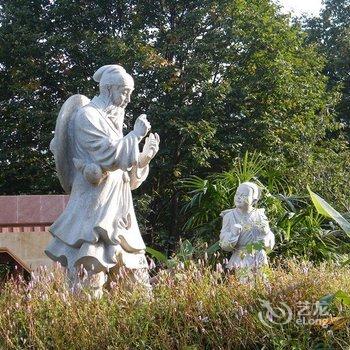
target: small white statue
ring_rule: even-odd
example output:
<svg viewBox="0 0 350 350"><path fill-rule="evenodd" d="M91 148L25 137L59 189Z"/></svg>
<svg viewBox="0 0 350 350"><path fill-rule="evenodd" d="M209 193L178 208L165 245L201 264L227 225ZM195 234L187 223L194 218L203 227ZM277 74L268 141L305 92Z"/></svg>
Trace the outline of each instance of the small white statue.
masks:
<svg viewBox="0 0 350 350"><path fill-rule="evenodd" d="M258 209L254 207L260 198L261 191L257 185L251 182L244 182L238 187L234 198L235 208L223 211L221 214L223 221L220 237L220 245L223 250L231 252L232 250L232 255L227 265L228 269L233 269L236 273L240 281L244 282L250 279L252 274L260 271L262 267L268 265L266 249L272 249L275 243L275 239L274 235L270 229L268 220L264 212L266 209Z"/></svg>
<svg viewBox="0 0 350 350"><path fill-rule="evenodd" d="M138 117L132 130L124 136L123 132L125 108L129 102L134 86L133 78L120 65L108 65L102 67L95 72L93 79L99 83L100 94L91 100L82 95L73 95L62 106L56 123L55 136L51 143L50 148L54 154L58 177L63 188L70 196L68 204L64 211L49 229L53 237L45 252L49 257L67 267L71 276L76 276L74 284L83 284L92 288L96 297L101 296L103 287L108 275L117 275L120 268L126 269L131 280L140 282L149 288L148 264L145 255L145 246L137 222L133 206L131 191L139 187L148 176L149 164L159 149L159 135L150 133L146 138L151 126L144 114ZM142 152L139 151L139 142L146 137ZM82 279L77 272L81 266L84 272Z"/></svg>

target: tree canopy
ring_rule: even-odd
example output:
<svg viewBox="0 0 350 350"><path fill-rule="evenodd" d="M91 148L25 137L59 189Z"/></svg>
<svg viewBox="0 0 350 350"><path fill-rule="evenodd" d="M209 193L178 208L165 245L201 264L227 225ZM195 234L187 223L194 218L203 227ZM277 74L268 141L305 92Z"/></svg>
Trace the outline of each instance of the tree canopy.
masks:
<svg viewBox="0 0 350 350"><path fill-rule="evenodd" d="M136 88L127 112L128 128L140 113L147 113L153 129L161 135L161 150L153 163L149 180L140 190L139 209L144 216L145 230L150 233L149 240L162 243L170 243L178 239L183 222L180 211L182 197L177 180L192 174L203 175L228 169L233 163L233 159L247 150L257 150L264 154L273 172L286 174L292 186L304 189L307 182L315 183L330 194L345 198L347 194L344 185L348 169L345 160L349 155L346 141L335 111L347 109L345 93L340 99L342 104L337 105L339 93L329 88L333 77L330 72L335 63L322 55L299 25L291 25L289 16L282 15L271 0L207 0L195 1L173 0L152 1L134 0L121 1L111 0L88 1L76 0L2 0L0 16L0 97L2 132L0 136L0 162L2 170L0 177L1 194L46 193L61 193L61 189L55 175L53 158L48 149L58 111L63 102L71 95L78 92L90 97L97 93L97 87L91 78L96 69L104 64L119 63L135 78ZM336 4L341 1L327 1Z"/></svg>
<svg viewBox="0 0 350 350"><path fill-rule="evenodd" d="M308 40L317 44L321 53L326 57L326 63L324 67L324 72L328 78L328 85L329 89L336 89L340 94L340 102L337 106L337 111L339 120L346 124L348 132L350 128L350 37L350 0L325 0L323 8L319 17L308 19L305 24L306 29L308 33Z"/></svg>

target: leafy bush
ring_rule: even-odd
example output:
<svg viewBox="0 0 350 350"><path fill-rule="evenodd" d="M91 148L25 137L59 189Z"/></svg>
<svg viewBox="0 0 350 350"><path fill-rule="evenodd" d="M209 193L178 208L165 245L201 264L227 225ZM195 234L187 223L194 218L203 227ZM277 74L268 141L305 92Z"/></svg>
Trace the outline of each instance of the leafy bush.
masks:
<svg viewBox="0 0 350 350"><path fill-rule="evenodd" d="M283 175L270 169L267 160L257 153L246 153L242 159L238 158L230 171L210 175L205 179L195 176L182 180L181 186L187 193L185 197L186 203L183 208L183 213L188 216L184 228L185 234L195 240L207 240L213 243L218 239L221 226L221 219L219 215L222 210L234 207L234 195L239 183L250 180L256 182L263 190L263 196L258 205L267 209L267 215L270 221L271 227L276 236L276 247L270 256L299 257L314 261L334 260L339 261L345 261L350 250L350 238L345 232L317 212L305 188L305 193L301 194L295 193L296 189L290 186Z"/></svg>

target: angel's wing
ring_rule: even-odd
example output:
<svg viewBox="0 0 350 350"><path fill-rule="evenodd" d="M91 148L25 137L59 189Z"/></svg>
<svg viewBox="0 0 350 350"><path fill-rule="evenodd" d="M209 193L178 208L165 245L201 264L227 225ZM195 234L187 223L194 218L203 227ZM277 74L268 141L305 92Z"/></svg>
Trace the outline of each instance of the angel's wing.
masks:
<svg viewBox="0 0 350 350"><path fill-rule="evenodd" d="M54 139L50 142L50 149L54 155L57 174L62 187L66 193L70 193L74 179L75 173L75 169L73 161L73 157L71 141L72 140L70 126L71 122L75 116L78 109L83 106L89 103L90 101L85 95L76 94L67 99L61 108L56 123Z"/></svg>

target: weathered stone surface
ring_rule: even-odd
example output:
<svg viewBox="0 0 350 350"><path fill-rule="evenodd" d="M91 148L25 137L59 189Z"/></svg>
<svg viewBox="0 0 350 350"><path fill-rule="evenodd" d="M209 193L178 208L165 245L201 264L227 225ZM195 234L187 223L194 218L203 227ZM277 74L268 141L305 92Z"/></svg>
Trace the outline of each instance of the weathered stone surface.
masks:
<svg viewBox="0 0 350 350"><path fill-rule="evenodd" d="M58 177L63 188L70 196L66 209L50 228L53 238L45 252L52 259L67 267L72 276L77 276L76 270L83 266L87 272L89 286L96 290L96 294L101 294L106 274L120 263L131 271L142 270L148 279L148 265L145 256L145 246L137 222L133 206L131 191L139 187L148 176L149 164L159 149L159 135L151 133L146 137L151 127L146 115L142 114L137 118L132 130L125 135L123 132L125 110L135 85L132 78L120 65L108 65L102 67L95 72L93 79L99 83L100 93L91 100L82 95L73 95L64 103L57 118L54 138L49 146L54 155ZM139 149L139 144L145 138L142 153Z"/></svg>
<svg viewBox="0 0 350 350"><path fill-rule="evenodd" d="M265 214L265 209L256 208L255 206L260 198L260 190L258 186L251 182L243 182L237 189L234 200L235 202L235 208L226 210L222 212L223 222L220 237L220 245L223 250L232 252L232 255L227 265L228 268L233 269L238 273L241 281L249 280L252 273L259 272L260 268L268 264L266 250L274 248L275 240L274 235L270 229L268 220Z"/></svg>

